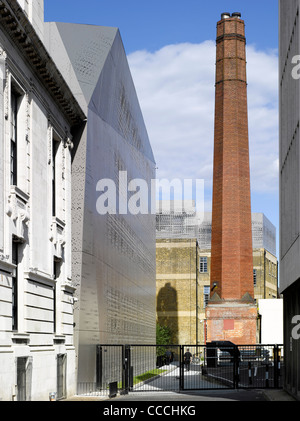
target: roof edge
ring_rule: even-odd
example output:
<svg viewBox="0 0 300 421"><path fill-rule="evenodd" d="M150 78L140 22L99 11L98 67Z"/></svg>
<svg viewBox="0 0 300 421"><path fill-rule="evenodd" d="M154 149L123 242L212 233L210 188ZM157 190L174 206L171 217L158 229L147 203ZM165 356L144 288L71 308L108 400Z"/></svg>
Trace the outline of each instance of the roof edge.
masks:
<svg viewBox="0 0 300 421"><path fill-rule="evenodd" d="M0 0L0 11L1 25L3 29L13 41L23 57L28 61L36 76L47 88L52 98L59 107L69 122L71 126L81 124L86 120L86 116L52 58L49 54L45 46L37 34L33 26L18 3L13 0Z"/></svg>

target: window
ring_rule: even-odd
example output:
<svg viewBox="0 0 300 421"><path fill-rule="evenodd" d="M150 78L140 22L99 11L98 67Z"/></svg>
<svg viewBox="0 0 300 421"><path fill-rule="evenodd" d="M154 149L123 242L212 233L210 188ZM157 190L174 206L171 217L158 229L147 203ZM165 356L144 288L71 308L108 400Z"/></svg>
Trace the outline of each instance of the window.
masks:
<svg viewBox="0 0 300 421"><path fill-rule="evenodd" d="M255 269L253 269L253 278L254 286L258 285L257 284L257 270Z"/></svg>
<svg viewBox="0 0 300 421"><path fill-rule="evenodd" d="M18 99L19 95L13 90L11 92L11 113L10 118L11 122L10 133L11 144L10 157L11 185L17 185L17 131L18 109Z"/></svg>
<svg viewBox="0 0 300 421"><path fill-rule="evenodd" d="M18 254L19 250L18 249L18 243L14 242L12 244L12 263L16 266L15 271L15 275L12 279L12 330L17 332L18 328L18 262L19 264Z"/></svg>
<svg viewBox="0 0 300 421"><path fill-rule="evenodd" d="M200 273L206 273L208 272L207 267L207 258L206 256L204 257L200 257Z"/></svg>
<svg viewBox="0 0 300 421"><path fill-rule="evenodd" d="M208 307L207 306L210 294L210 286L204 286L204 308Z"/></svg>
<svg viewBox="0 0 300 421"><path fill-rule="evenodd" d="M56 196L57 194L57 173L58 173L56 160L57 154L58 149L60 144L59 139L58 139L54 136L53 135L52 144L52 216L56 216L57 212L56 206L57 204Z"/></svg>
<svg viewBox="0 0 300 421"><path fill-rule="evenodd" d="M53 289L53 332L56 333L57 329L56 323L57 325L56 314L57 309L56 302L56 282L54 286ZM56 261L54 261L54 267L53 265L54 275L54 280L57 281L60 275L60 263Z"/></svg>

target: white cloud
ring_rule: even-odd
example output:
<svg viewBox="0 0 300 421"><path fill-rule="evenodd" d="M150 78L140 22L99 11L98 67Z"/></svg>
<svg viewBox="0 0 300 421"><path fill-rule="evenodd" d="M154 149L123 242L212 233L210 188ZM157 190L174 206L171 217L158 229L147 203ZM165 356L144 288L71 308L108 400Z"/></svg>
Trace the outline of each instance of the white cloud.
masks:
<svg viewBox="0 0 300 421"><path fill-rule="evenodd" d="M138 51L129 55L128 59L156 161L158 167L157 178L182 178L204 179L206 187L211 191L212 183L213 159L215 83L215 41L206 41L200 44L191 44L187 43L167 46L156 52ZM247 46L247 55L249 126L251 177L252 192L277 191L278 167L278 121L277 108L278 104L277 93L277 52L260 52L253 46Z"/></svg>

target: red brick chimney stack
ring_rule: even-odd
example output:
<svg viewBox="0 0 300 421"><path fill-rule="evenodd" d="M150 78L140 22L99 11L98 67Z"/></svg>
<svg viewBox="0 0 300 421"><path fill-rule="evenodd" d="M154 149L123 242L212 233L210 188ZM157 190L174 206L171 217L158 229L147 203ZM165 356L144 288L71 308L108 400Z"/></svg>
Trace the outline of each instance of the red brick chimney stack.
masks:
<svg viewBox="0 0 300 421"><path fill-rule="evenodd" d="M220 20L217 24L217 37L215 103L215 124L214 157L212 225L211 272L211 295L207 314L213 316L211 305L221 309L221 304L229 310L232 302L234 310L239 303L250 306L253 317L254 300L252 235L250 183L248 129L245 23L239 13L223 13ZM239 319L244 316L228 312L219 317L228 322L219 324L222 328L235 325L227 320ZM219 333L224 336L224 332Z"/></svg>

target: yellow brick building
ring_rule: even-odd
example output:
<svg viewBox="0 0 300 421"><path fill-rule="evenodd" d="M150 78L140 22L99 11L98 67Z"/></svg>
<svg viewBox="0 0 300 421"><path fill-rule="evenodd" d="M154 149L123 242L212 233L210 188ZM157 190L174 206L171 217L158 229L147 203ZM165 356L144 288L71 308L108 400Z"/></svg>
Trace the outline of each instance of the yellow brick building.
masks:
<svg viewBox="0 0 300 421"><path fill-rule="evenodd" d="M177 239L173 238L163 239L156 239L156 289L157 311L157 323L170 327L172 334L172 343L185 345L204 344L206 340L206 328L205 309L210 293L210 263L211 249L204 250L199 248L197 239ZM278 297L277 283L277 258L265 249L253 249L253 276L255 300L263 299L274 299ZM258 317L257 339L259 343L260 331L260 322Z"/></svg>
<svg viewBox="0 0 300 421"><path fill-rule="evenodd" d="M199 258L199 251L196 239L159 239L156 243L156 285L157 321L160 325L170 327L172 334L172 344L194 344L200 340L199 335L199 323L200 323L198 303L199 283L197 267L197 262Z"/></svg>

